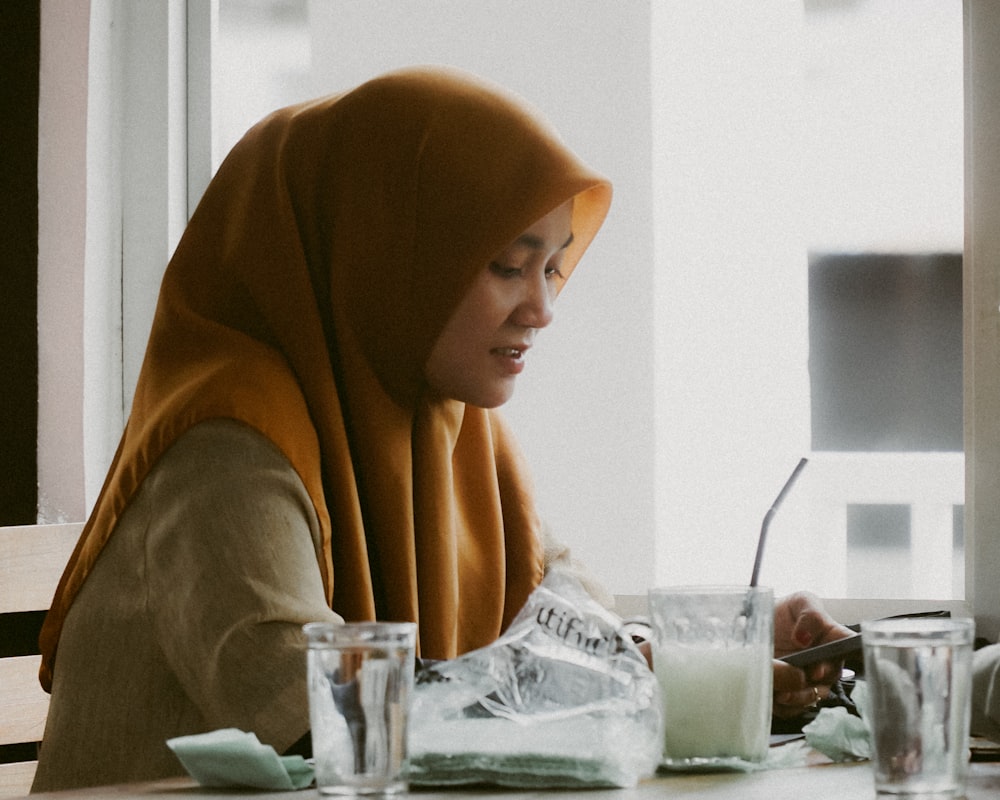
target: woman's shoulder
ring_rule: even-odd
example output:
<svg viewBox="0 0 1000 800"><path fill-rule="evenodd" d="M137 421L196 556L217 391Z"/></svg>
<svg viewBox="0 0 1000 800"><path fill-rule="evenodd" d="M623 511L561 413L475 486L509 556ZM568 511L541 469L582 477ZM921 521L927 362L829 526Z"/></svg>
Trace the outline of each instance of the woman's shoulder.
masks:
<svg viewBox="0 0 1000 800"><path fill-rule="evenodd" d="M253 517L258 518L263 514L292 513L281 509L295 510L296 514L306 513L310 528L319 527L303 481L284 453L269 439L249 425L230 419L214 419L199 423L178 437L149 473L140 493L144 505L161 513L169 509L171 514L206 519Z"/></svg>
<svg viewBox="0 0 1000 800"><path fill-rule="evenodd" d="M291 468L287 458L273 442L250 425L234 419L216 418L200 422L181 434L163 456L161 463L192 466L197 464L216 465L233 462L244 467L259 462L283 463Z"/></svg>

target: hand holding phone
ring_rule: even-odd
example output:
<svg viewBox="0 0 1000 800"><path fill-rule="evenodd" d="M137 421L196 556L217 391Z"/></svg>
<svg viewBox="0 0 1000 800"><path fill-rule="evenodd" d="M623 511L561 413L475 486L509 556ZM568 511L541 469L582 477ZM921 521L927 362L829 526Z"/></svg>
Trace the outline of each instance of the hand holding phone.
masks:
<svg viewBox="0 0 1000 800"><path fill-rule="evenodd" d="M856 633L850 636L812 647L784 656L780 660L800 668L824 661L833 661L841 659L862 649L862 638L860 633Z"/></svg>

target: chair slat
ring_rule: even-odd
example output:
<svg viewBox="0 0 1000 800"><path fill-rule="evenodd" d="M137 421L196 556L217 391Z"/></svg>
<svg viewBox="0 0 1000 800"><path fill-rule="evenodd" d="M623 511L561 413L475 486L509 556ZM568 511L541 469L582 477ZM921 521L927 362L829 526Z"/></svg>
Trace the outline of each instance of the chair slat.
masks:
<svg viewBox="0 0 1000 800"><path fill-rule="evenodd" d="M29 762L0 763L0 797L21 797L29 793L37 766L37 761L27 761Z"/></svg>
<svg viewBox="0 0 1000 800"><path fill-rule="evenodd" d="M49 695L42 690L38 680L38 672L41 660L40 656L23 656L0 659L0 689L3 693L2 708L0 715L0 745L41 741L49 703Z"/></svg>
<svg viewBox="0 0 1000 800"><path fill-rule="evenodd" d="M78 539L83 524L0 527L0 614L47 610L60 576ZM0 745L28 743L42 741L50 697L41 689L38 680L38 671L41 659L37 654L0 658ZM29 792L37 764L35 760L0 764L0 797L24 796Z"/></svg>
<svg viewBox="0 0 1000 800"><path fill-rule="evenodd" d="M80 534L82 523L15 527L0 527L0 613L47 610L51 601L58 581Z"/></svg>

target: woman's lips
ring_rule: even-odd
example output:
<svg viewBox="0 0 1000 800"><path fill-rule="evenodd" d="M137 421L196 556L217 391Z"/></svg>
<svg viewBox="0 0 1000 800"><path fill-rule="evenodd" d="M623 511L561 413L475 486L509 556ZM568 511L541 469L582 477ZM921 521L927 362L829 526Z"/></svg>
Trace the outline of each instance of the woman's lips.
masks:
<svg viewBox="0 0 1000 800"><path fill-rule="evenodd" d="M494 348L491 352L500 359L504 366L505 370L511 374L518 374L523 370L525 365L524 356L528 346L507 346L503 347Z"/></svg>

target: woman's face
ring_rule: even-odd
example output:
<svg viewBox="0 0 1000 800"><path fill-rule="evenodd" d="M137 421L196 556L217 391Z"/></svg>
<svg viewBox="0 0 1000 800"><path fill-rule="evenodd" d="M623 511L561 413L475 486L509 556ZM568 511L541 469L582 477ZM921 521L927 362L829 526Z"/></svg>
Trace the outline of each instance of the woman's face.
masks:
<svg viewBox="0 0 1000 800"><path fill-rule="evenodd" d="M552 322L559 270L571 239L572 201L568 201L534 223L482 269L441 333L430 354L425 370L428 383L439 395L484 408L493 408L506 402L513 393L515 379L525 367L525 358L537 332Z"/></svg>

